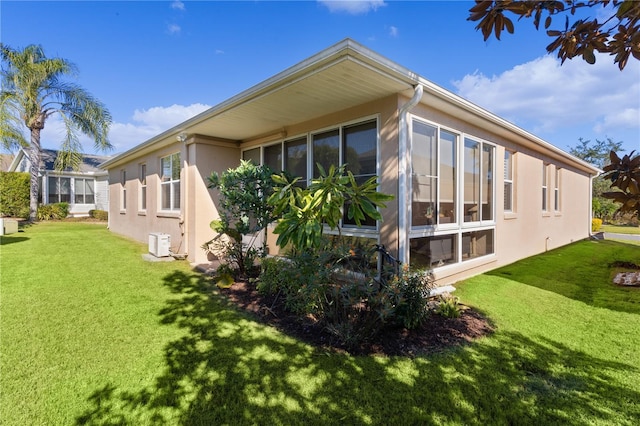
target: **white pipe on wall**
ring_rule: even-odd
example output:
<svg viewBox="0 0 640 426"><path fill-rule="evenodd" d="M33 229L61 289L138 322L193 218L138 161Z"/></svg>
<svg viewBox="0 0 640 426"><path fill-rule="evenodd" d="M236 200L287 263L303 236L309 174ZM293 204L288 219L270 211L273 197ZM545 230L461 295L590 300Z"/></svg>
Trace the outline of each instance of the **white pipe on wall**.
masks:
<svg viewBox="0 0 640 426"><path fill-rule="evenodd" d="M414 95L409 101L400 107L399 112L399 137L398 190L398 206L399 210L398 227L399 232L398 237L398 257L400 261L405 262L409 259L409 245L408 238L410 223L409 217L411 200L409 190L407 170L410 164L410 157L411 153L409 147L410 140L409 135L409 124L407 119L409 111L420 102L423 94L423 86L419 84L414 87Z"/></svg>

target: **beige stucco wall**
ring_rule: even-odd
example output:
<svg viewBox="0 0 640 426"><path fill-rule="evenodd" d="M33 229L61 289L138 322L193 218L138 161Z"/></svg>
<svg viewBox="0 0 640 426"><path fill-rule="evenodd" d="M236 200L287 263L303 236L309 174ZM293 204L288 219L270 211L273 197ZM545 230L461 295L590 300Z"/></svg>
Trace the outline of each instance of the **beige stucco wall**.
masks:
<svg viewBox="0 0 640 426"><path fill-rule="evenodd" d="M590 178L586 172L579 171L568 163L547 156L543 147L537 150L519 145L507 136L502 136L430 107L428 97L412 110L411 114L461 134L469 135L495 145L495 254L436 269L436 276L440 285L452 283L470 276L590 236ZM208 224L218 216L216 191L207 188L207 178L212 171L222 172L239 164L242 150L265 144L265 139L257 135L252 139L236 143L191 135L185 144L176 142L150 153L129 160L127 164L110 169L110 227L113 231L146 243L150 232L163 232L171 235L173 252L188 253L188 260L197 263L208 262L207 256L201 246L215 235ZM398 198L398 181L399 107L409 99L395 95L352 108L329 114L307 122L294 124L273 130L286 132L285 140L375 117L379 124L379 143L380 191L397 197L382 212L384 219L380 226L380 240L394 255L398 255L398 206L411 200ZM182 210L178 213L164 213L159 211L159 188L160 158L175 152L181 152L184 167L181 176ZM505 148L514 152L514 186L515 212L506 214L503 210L503 161ZM146 212L138 212L138 168L140 163L146 163L148 175L148 206ZM548 186L550 212L542 213L542 162L550 164ZM555 167L561 168L561 208L559 212L553 212L553 175ZM127 170L127 211L120 211L120 172L123 168ZM271 253L276 253L275 238L272 233L268 238ZM273 139L268 143L276 143L279 139Z"/></svg>

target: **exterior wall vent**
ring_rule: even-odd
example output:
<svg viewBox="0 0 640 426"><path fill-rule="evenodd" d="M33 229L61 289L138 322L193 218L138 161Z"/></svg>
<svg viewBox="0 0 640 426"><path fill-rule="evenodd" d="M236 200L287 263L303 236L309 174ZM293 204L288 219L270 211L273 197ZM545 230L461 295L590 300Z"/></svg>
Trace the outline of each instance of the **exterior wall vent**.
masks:
<svg viewBox="0 0 640 426"><path fill-rule="evenodd" d="M166 257L170 256L170 235L162 233L149 233L149 253L157 257Z"/></svg>

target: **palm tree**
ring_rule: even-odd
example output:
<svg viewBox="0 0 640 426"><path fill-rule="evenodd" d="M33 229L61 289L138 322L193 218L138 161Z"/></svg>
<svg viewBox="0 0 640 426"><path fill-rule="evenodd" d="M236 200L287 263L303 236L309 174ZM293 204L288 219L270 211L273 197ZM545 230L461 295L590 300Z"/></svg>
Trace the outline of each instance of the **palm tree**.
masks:
<svg viewBox="0 0 640 426"><path fill-rule="evenodd" d="M2 90L0 94L0 139L4 149L26 148L29 154L31 182L30 187L30 220L36 220L39 186L38 171L41 155L40 135L48 118L55 114L60 114L67 129L56 164L56 170L63 170L68 167L77 169L81 161L81 144L78 138L78 130L94 139L96 148L105 151L112 148L107 136L111 122L111 115L102 103L76 84L64 81L63 77L75 75L76 66L63 58L46 58L42 46L30 45L22 50L17 50L0 43L0 53L2 61ZM28 142L22 132L22 122L30 132L30 139Z"/></svg>

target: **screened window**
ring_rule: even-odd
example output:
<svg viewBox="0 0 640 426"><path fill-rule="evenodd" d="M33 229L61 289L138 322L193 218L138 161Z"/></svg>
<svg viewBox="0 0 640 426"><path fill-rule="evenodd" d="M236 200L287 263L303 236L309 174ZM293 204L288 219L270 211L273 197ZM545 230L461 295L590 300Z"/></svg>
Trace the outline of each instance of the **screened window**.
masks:
<svg viewBox="0 0 640 426"><path fill-rule="evenodd" d="M180 173L181 169L180 162L180 153L176 153L169 156L161 158L161 169L162 173L161 180L161 209L170 211L179 210L180 208Z"/></svg>
<svg viewBox="0 0 640 426"><path fill-rule="evenodd" d="M505 150L504 163L504 212L514 212L513 199L513 193L514 195L513 186L513 153L509 151Z"/></svg>
<svg viewBox="0 0 640 426"><path fill-rule="evenodd" d="M462 233L462 260L468 260L494 253L494 229L484 230Z"/></svg>
<svg viewBox="0 0 640 426"><path fill-rule="evenodd" d="M412 147L412 226L436 225L437 212L437 128L414 120L413 124Z"/></svg>
<svg viewBox="0 0 640 426"><path fill-rule="evenodd" d="M471 139L465 138L464 147L464 222L473 222L493 220L493 206L494 202L493 185L493 161L495 147Z"/></svg>
<svg viewBox="0 0 640 426"><path fill-rule="evenodd" d="M458 234L452 234L450 235L435 236L416 238L411 239L410 248L410 254L411 264L419 268L433 268L455 263L457 262L457 242Z"/></svg>
<svg viewBox="0 0 640 426"><path fill-rule="evenodd" d="M321 176L317 164L320 164L327 173L331 165L337 166L340 165L339 148L340 148L339 137L339 130L335 130L318 134L313 136L313 177L315 178Z"/></svg>
<svg viewBox="0 0 640 426"><path fill-rule="evenodd" d="M243 151L243 160L248 161L250 161L257 165L261 164L260 153L260 148L254 148L249 150Z"/></svg>
<svg viewBox="0 0 640 426"><path fill-rule="evenodd" d="M139 210L143 211L147 209L147 175L146 164L140 164L139 173L140 192L139 193Z"/></svg>
<svg viewBox="0 0 640 426"><path fill-rule="evenodd" d="M307 184L307 138L301 138L294 140L285 142L284 147L285 152L284 157L284 170L294 177L298 177L302 178L298 181L298 185L305 188Z"/></svg>
<svg viewBox="0 0 640 426"><path fill-rule="evenodd" d="M94 204L95 202L94 180L90 179L76 178L74 182L74 202L77 204Z"/></svg>
<svg viewBox="0 0 640 426"><path fill-rule="evenodd" d="M71 178L65 177L51 177L51 175L48 179L48 203L58 203L62 202L71 203Z"/></svg>
<svg viewBox="0 0 640 426"><path fill-rule="evenodd" d="M376 121L365 123L343 128L343 162L347 164L347 169L353 173L355 179L358 184L362 184L369 179L376 176L377 166L377 132ZM348 205L345 205L344 211L343 222L344 226L355 225L355 221L347 217ZM375 226L376 221L367 217L360 225L367 226Z"/></svg>
<svg viewBox="0 0 640 426"><path fill-rule="evenodd" d="M279 173L282 169L282 149L281 144L274 145L268 146L264 148L264 164L270 167L275 173Z"/></svg>

